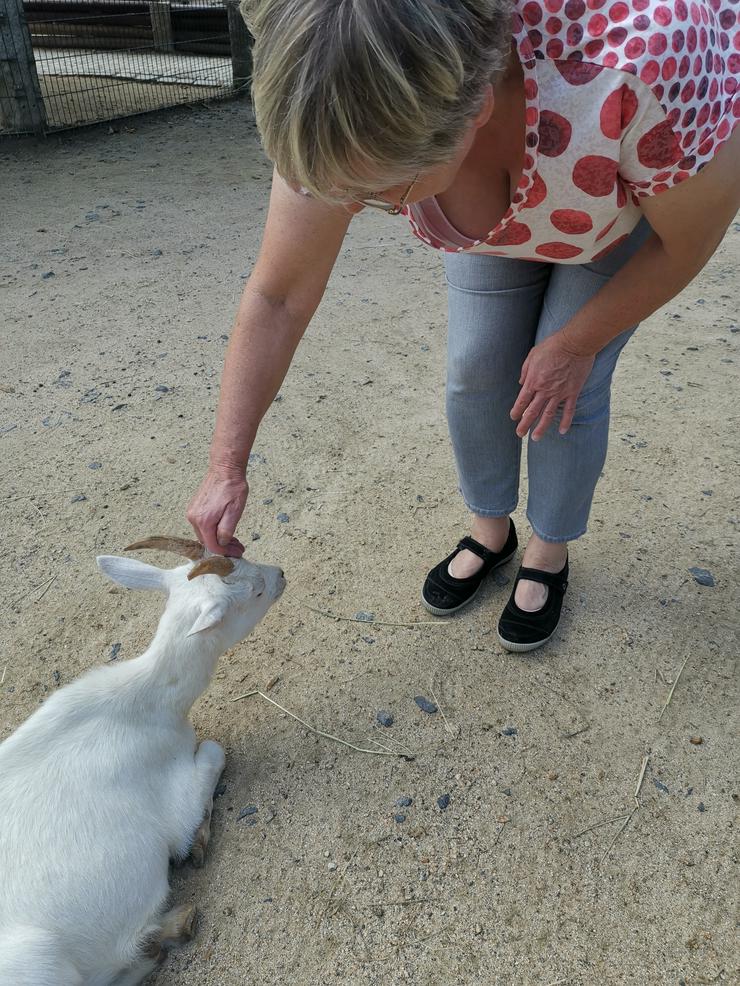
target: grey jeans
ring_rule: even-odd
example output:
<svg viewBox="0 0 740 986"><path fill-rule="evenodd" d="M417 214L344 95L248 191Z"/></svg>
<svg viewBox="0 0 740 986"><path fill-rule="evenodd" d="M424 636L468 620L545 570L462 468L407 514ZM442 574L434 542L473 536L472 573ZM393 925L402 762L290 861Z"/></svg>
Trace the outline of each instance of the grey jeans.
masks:
<svg viewBox="0 0 740 986"><path fill-rule="evenodd" d="M650 228L644 219L623 243L597 262L580 265L561 265L474 254L447 254L445 259L449 310L447 389L447 415L463 498L472 513L486 517L508 516L518 503L521 443L509 414L518 394L521 367L531 347L561 328L613 276L650 235ZM637 326L623 332L599 352L580 396L570 430L562 437L554 423L539 442L527 441L529 483L527 517L534 531L545 541L566 542L585 534L594 491L607 454L611 379L620 353Z"/></svg>

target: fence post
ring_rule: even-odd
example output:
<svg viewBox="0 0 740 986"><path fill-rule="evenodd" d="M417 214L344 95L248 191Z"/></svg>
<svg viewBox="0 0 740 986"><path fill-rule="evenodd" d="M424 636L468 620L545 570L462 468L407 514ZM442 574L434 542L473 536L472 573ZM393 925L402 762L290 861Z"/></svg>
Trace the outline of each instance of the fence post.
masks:
<svg viewBox="0 0 740 986"><path fill-rule="evenodd" d="M226 0L233 78L233 90L239 90L248 87L251 77L251 37L240 12L238 0Z"/></svg>
<svg viewBox="0 0 740 986"><path fill-rule="evenodd" d="M0 128L18 132L34 132L38 137L45 134L46 116L29 31L22 0L3 0L0 4Z"/></svg>
<svg viewBox="0 0 740 986"><path fill-rule="evenodd" d="M149 5L150 18L155 49L162 51L174 51L174 40L171 17L171 8L169 0L152 0Z"/></svg>

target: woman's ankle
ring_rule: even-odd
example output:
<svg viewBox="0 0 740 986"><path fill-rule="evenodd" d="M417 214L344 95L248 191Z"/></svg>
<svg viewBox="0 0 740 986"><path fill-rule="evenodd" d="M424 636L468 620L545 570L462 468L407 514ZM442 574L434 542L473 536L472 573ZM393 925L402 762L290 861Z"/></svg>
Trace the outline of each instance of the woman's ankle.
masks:
<svg viewBox="0 0 740 986"><path fill-rule="evenodd" d="M524 552L522 564L526 567L537 568L554 573L561 571L567 559L568 553L568 542L555 542L545 541L533 532Z"/></svg>
<svg viewBox="0 0 740 986"><path fill-rule="evenodd" d="M474 514L471 529L471 537L490 550L497 552L501 550L506 542L510 529L510 520L509 516L499 517L484 517Z"/></svg>

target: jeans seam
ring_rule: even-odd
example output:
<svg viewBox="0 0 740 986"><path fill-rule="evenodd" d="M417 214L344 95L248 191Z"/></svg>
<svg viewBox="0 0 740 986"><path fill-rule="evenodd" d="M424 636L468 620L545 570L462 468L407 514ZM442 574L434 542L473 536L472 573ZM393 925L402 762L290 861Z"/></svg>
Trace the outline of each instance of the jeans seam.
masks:
<svg viewBox="0 0 740 986"><path fill-rule="evenodd" d="M535 534L542 540L549 543L564 543L575 540L583 536L587 531L587 526L585 526L577 533L566 536L553 536L544 534L533 521L529 509L526 513L527 519Z"/></svg>
<svg viewBox="0 0 740 986"><path fill-rule="evenodd" d="M476 507L469 503L463 494L463 499L467 508L474 514L481 517L495 518L508 516L513 513L517 506L517 501L514 502L510 509L502 510L491 510L486 508Z"/></svg>

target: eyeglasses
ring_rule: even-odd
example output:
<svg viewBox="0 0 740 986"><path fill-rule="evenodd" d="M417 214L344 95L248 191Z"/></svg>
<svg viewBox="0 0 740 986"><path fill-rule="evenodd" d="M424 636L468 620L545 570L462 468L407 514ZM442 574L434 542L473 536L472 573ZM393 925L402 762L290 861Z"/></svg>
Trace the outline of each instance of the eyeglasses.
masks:
<svg viewBox="0 0 740 986"><path fill-rule="evenodd" d="M379 199L371 198L361 198L356 201L364 206L381 210L390 215L398 215L402 212L413 189L419 178L418 174L412 181L402 195L398 203L395 205Z"/></svg>

